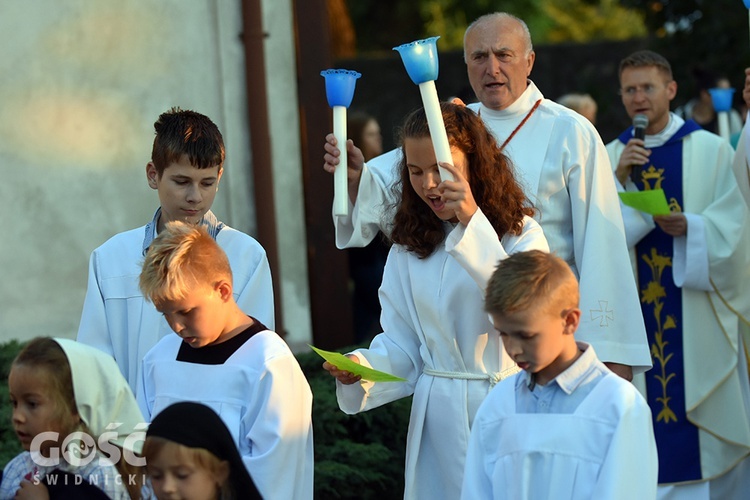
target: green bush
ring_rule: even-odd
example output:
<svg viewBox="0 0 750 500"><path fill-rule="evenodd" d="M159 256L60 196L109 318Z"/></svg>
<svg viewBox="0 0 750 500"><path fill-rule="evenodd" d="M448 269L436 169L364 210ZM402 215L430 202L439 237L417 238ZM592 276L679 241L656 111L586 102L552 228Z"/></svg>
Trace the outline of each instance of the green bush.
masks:
<svg viewBox="0 0 750 500"><path fill-rule="evenodd" d="M322 368L323 360L316 354L312 352L296 356L313 391L313 424L315 455L315 498L347 499L352 498L362 499L403 498L405 447L411 402L411 398L406 398L360 414L351 416L344 414L338 407L335 392L335 380ZM353 349L343 349L347 353Z"/></svg>
<svg viewBox="0 0 750 500"><path fill-rule="evenodd" d="M10 460L23 451L14 431L11 419L12 409L10 404L7 380L12 361L21 350L22 344L16 341L12 341L8 343L0 345L0 469L3 469Z"/></svg>

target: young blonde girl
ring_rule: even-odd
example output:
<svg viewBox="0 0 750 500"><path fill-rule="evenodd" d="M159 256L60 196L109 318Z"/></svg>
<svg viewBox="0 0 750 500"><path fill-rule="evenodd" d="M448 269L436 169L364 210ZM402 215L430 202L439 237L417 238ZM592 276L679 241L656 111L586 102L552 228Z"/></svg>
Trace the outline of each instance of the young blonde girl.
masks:
<svg viewBox="0 0 750 500"><path fill-rule="evenodd" d="M143 454L147 462L147 472L154 492L159 500L172 498L176 496L193 500L207 500L262 499L244 465L230 433L220 417L206 405L190 402L182 402L171 405L158 414L150 424L143 450Z"/></svg>
<svg viewBox="0 0 750 500"><path fill-rule="evenodd" d="M0 489L0 499L12 498L16 495L46 494L50 497L127 499L140 498L143 473L138 471L140 463L137 453L144 433L139 428L143 420L132 393L111 357L91 347L70 340L41 337L31 340L13 361L8 379L14 429L25 451L9 462L5 468Z"/></svg>
<svg viewBox="0 0 750 500"><path fill-rule="evenodd" d="M498 261L517 251L548 248L540 227L530 217L534 212L513 174L513 168L480 118L463 105L442 103L442 112L454 163L441 165L453 174L454 181L441 181L424 110L420 109L407 116L401 131L402 157L400 165L399 201L391 235L394 245L389 254L380 291L382 333L376 336L368 349L356 350L350 357L360 363L408 379L403 383L377 383L361 381L327 363L323 365L337 380L337 397L341 409L350 415L414 394L407 443L405 482L405 498L459 499L470 427L477 408L495 383L518 369L506 353L483 308L483 290Z"/></svg>

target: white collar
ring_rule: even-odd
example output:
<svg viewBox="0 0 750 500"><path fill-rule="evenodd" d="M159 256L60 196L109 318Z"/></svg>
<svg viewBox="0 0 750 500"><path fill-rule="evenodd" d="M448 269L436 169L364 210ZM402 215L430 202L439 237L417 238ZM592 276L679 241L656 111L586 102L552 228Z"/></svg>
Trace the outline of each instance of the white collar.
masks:
<svg viewBox="0 0 750 500"><path fill-rule="evenodd" d="M668 124L658 133L651 135L646 135L644 139L645 147L648 148L653 148L662 146L684 125L685 121L680 117L670 112Z"/></svg>
<svg viewBox="0 0 750 500"><path fill-rule="evenodd" d="M532 80L527 80L527 89L509 106L502 110L494 110L487 107L483 104L479 105L478 110L483 118L488 119L494 119L505 120L514 119L529 112L536 102L544 97Z"/></svg>

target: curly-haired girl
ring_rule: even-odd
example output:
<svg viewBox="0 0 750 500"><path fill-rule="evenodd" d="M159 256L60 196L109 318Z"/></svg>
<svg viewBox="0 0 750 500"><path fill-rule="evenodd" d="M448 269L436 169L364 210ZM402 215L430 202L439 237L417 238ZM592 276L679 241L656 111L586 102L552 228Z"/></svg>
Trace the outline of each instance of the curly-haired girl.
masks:
<svg viewBox="0 0 750 500"><path fill-rule="evenodd" d="M474 112L459 104L442 103L442 112L454 164L441 163L454 177L453 181L441 181L424 109L410 113L401 130L402 154L397 208L391 235L394 244L389 255L380 292L382 333L376 336L368 349L357 350L349 356L356 362L403 377L408 382L378 383L363 380L326 362L324 366L337 380L337 396L341 409L350 415L414 394L407 444L405 498L459 498L469 433L474 414L494 383L518 370L504 349L483 308L484 287L499 261L511 253L533 249L549 250L540 226L530 217L534 210L515 178L512 166L493 136Z"/></svg>

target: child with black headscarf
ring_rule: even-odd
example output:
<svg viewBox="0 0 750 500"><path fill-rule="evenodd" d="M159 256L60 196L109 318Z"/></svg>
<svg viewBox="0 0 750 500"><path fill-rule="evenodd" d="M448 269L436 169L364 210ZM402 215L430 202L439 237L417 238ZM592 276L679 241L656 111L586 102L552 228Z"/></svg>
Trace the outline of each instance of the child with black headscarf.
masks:
<svg viewBox="0 0 750 500"><path fill-rule="evenodd" d="M210 408L202 404L190 402L179 402L167 407L156 416L149 426L143 448L143 455L147 461L146 469L154 491L158 499L164 499L177 492L184 497L188 491L192 498L201 498L207 500L262 499L243 463L232 436L220 417Z"/></svg>

